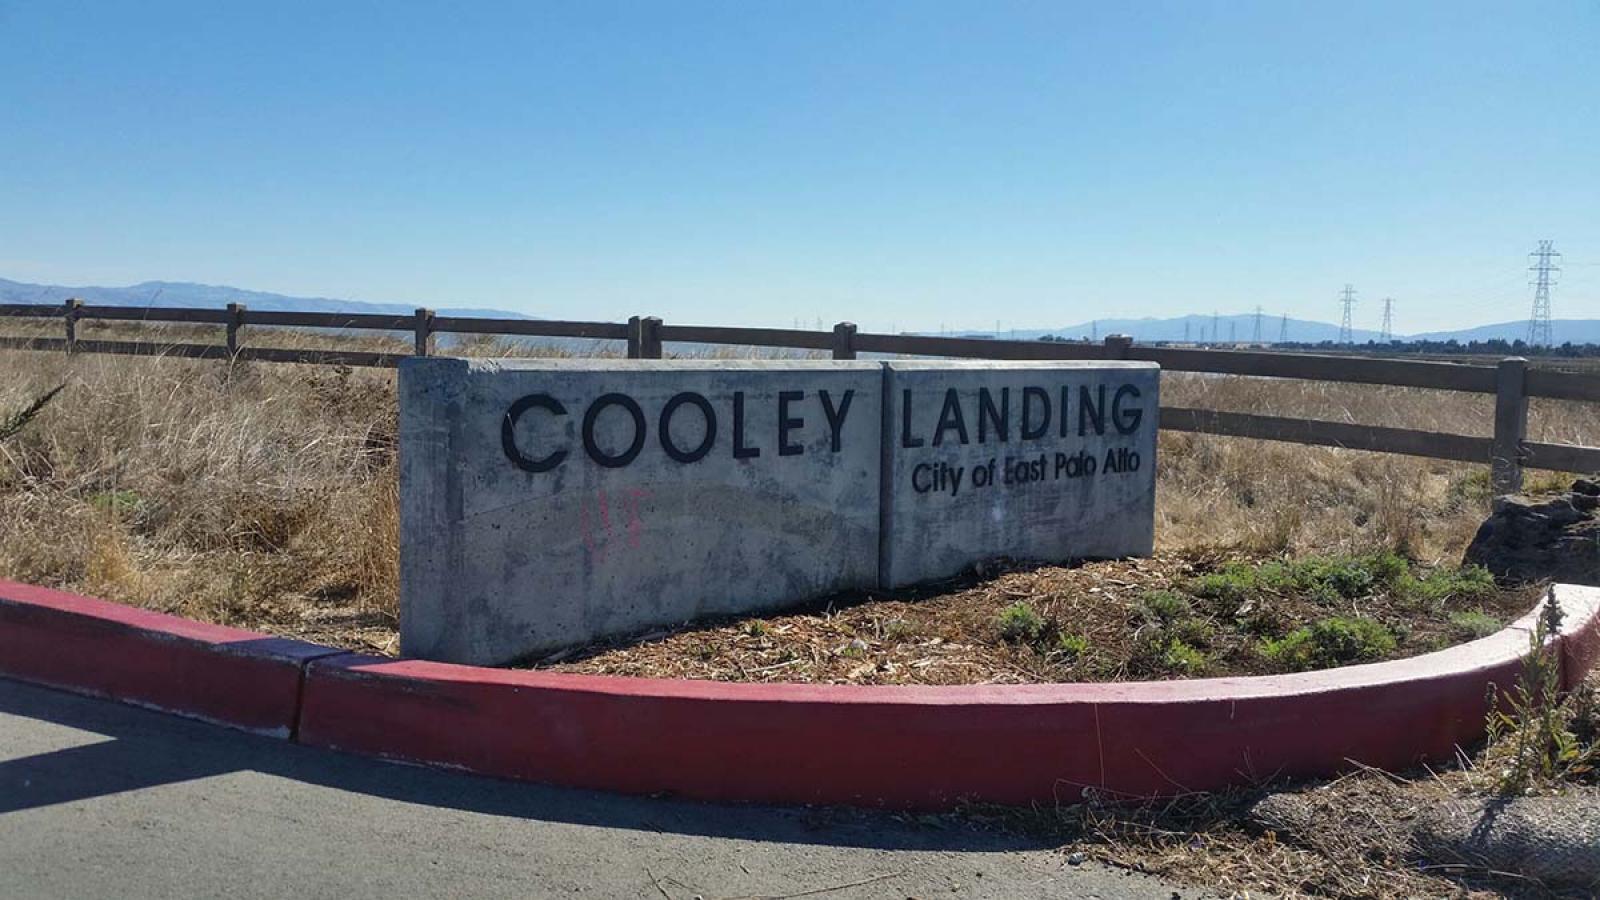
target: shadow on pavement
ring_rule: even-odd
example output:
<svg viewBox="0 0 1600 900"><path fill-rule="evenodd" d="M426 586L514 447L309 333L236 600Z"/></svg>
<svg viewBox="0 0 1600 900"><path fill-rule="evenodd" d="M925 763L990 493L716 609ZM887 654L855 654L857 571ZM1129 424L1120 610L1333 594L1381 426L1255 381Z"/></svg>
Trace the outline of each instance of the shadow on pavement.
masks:
<svg viewBox="0 0 1600 900"><path fill-rule="evenodd" d="M22 725L3 722L7 715L105 736L100 740L0 761L0 814L239 772L252 772L399 801L491 815L642 831L890 850L950 850L1004 852L1045 848L1051 845L1024 836L938 820L934 825L890 814L841 809L715 805L664 798L640 797L506 781L346 755L243 733L169 715L0 679L0 752L6 747L4 732Z"/></svg>

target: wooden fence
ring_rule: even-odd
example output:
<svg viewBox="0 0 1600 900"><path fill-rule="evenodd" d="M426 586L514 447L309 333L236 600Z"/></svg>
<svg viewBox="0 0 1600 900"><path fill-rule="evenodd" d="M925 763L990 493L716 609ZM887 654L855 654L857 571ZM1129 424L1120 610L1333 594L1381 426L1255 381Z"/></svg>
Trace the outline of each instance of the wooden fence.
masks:
<svg viewBox="0 0 1600 900"><path fill-rule="evenodd" d="M1600 376L1532 369L1520 358L1503 359L1495 366L1335 355L1176 348L1135 345L1130 338L1113 335L1100 344L911 336L859 332L853 323L838 323L831 331L670 325L655 317L634 317L624 323L441 316L422 308L409 315L252 311L237 303L223 309L90 306L71 299L62 305L0 304L0 317L59 318L63 324L62 338L0 337L0 348L393 367L408 354L359 351L289 349L246 346L240 338L246 325L409 332L414 338L412 355L433 355L435 334L474 334L510 337L579 338L625 341L629 358L662 358L664 344L679 342L831 352L833 359L854 359L861 353L1006 360L1136 360L1157 362L1164 370L1412 387L1496 395L1493 438L1304 419L1163 406L1159 425L1169 430L1272 440L1488 464L1496 494L1519 490L1524 467L1574 472L1600 472L1600 448L1529 441L1526 436L1528 398L1535 397L1600 403ZM85 320L207 324L226 327L225 344L78 339L78 322Z"/></svg>

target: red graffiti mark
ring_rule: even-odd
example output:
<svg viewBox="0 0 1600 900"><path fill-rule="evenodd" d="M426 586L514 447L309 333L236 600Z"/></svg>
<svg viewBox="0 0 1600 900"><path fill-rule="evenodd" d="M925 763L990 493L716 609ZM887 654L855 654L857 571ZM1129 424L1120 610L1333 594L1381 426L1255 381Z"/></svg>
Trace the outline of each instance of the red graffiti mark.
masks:
<svg viewBox="0 0 1600 900"><path fill-rule="evenodd" d="M583 504L580 508L580 531L582 542L592 562L603 562L605 555L605 547L603 542L596 539L590 508L588 504Z"/></svg>
<svg viewBox="0 0 1600 900"><path fill-rule="evenodd" d="M595 492L592 503L587 501L579 506L579 523L581 539L586 550L593 562L604 563L610 547L619 536L613 528L610 512L610 500L604 490ZM651 491L630 487L625 493L620 512L623 516L627 547L634 550L639 546L644 526L640 503L651 496ZM596 515L600 521L597 529L595 521Z"/></svg>
<svg viewBox="0 0 1600 900"><path fill-rule="evenodd" d="M647 499L651 496L651 491L639 488L628 488L625 506L627 519L627 541L629 549L636 549L639 545L644 523L640 514L641 501Z"/></svg>

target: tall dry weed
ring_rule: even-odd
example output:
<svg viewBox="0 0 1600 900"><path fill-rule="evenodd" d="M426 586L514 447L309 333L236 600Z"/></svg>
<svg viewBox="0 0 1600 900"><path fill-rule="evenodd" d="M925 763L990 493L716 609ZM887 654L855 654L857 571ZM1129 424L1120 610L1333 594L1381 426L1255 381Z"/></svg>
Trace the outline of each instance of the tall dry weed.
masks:
<svg viewBox="0 0 1600 900"><path fill-rule="evenodd" d="M395 385L393 373L349 368L0 351L0 412L21 409L58 383L67 386L0 448L0 576L64 587L227 624L271 622L277 630L316 635L331 629L366 629L377 643L393 630L399 576ZM1431 561L1458 556L1488 508L1486 467L1324 448L1164 432L1158 459L1157 543L1167 550L1277 554L1391 548ZM1486 435L1492 406L1486 397L1392 388L1167 373L1163 381L1164 404L1287 415ZM1600 444L1600 408L1577 404L1535 404L1532 432L1544 439ZM575 351L486 337L455 349L489 357ZM354 344L326 334L286 334L273 342L404 350L399 337L364 338ZM616 342L594 342L593 352L618 353ZM198 338L174 331L173 341Z"/></svg>

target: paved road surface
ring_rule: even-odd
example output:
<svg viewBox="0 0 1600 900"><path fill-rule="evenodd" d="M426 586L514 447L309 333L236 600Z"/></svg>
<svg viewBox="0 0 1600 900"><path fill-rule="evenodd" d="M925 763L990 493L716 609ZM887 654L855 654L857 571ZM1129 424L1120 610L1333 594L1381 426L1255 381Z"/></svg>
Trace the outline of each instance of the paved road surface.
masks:
<svg viewBox="0 0 1600 900"><path fill-rule="evenodd" d="M150 712L0 680L0 897L399 897L403 896L518 897L716 898L807 894L820 900L874 897L1036 897L1173 898L1171 887L1099 867L1065 865L1061 855L1016 837L905 824L893 818L855 813L706 805L525 785L372 761L254 737Z"/></svg>

